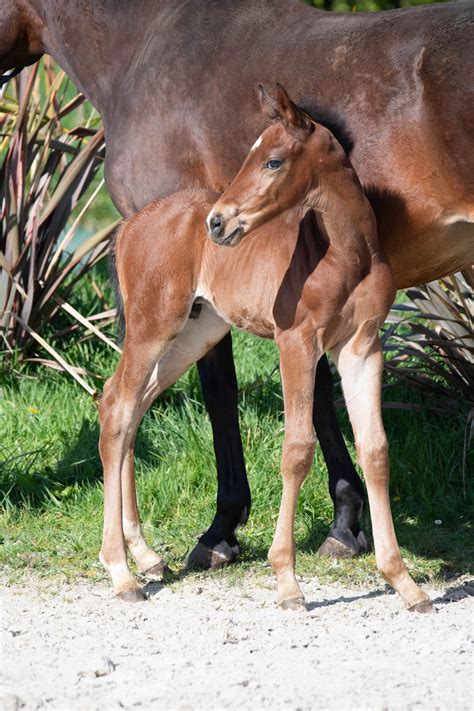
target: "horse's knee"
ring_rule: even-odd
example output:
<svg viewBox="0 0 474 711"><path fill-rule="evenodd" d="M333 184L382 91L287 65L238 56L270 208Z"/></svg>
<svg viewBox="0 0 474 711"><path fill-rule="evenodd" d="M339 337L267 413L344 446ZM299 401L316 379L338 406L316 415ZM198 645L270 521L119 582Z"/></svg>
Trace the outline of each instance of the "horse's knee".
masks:
<svg viewBox="0 0 474 711"><path fill-rule="evenodd" d="M382 473L384 471L388 472L388 442L384 432L380 432L366 437L364 441L357 441L356 445L358 460L363 470L370 476L371 471Z"/></svg>
<svg viewBox="0 0 474 711"><path fill-rule="evenodd" d="M105 389L99 404L99 416L100 428L99 449L102 453L108 445L113 447L117 441L126 435L133 419L133 415L134 407L132 403L121 395L119 387L114 383L109 383Z"/></svg>
<svg viewBox="0 0 474 711"><path fill-rule="evenodd" d="M304 479L312 464L316 445L316 439L314 435L309 435L305 438L295 439L285 438L282 457L282 472L283 476L294 476Z"/></svg>
<svg viewBox="0 0 474 711"><path fill-rule="evenodd" d="M112 411L118 395L118 389L115 376L111 376L105 383L102 395L99 401L98 409L99 415L99 421L102 427L107 422L108 418Z"/></svg>

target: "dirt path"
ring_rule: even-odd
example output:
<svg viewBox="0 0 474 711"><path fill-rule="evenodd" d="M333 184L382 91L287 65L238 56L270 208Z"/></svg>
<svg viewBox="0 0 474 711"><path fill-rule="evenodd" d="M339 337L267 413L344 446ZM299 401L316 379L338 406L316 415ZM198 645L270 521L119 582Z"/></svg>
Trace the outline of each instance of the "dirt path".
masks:
<svg viewBox="0 0 474 711"><path fill-rule="evenodd" d="M63 585L57 591L52 583L28 581L28 588L4 587L0 595L1 621L0 708L4 711L24 709L204 709L232 708L245 709L444 709L473 709L474 581L456 581L449 590L428 590L437 603L438 614L425 616L406 613L397 597L382 590L348 589L336 585L320 586L315 579L302 580L308 603L308 613L281 612L273 605L273 579L254 579L244 573L241 583L231 585L224 579L193 579L170 587L152 590L149 602L133 606L113 600L107 587L82 584L73 586Z"/></svg>

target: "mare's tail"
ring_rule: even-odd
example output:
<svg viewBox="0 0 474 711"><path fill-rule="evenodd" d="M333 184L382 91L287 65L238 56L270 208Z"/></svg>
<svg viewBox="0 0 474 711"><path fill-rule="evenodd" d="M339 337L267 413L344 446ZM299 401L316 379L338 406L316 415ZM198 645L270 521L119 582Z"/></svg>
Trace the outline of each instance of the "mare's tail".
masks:
<svg viewBox="0 0 474 711"><path fill-rule="evenodd" d="M122 345L125 337L125 326L126 328L123 300L119 282L116 264L116 260L115 247L117 238L122 228L120 224L112 236L108 260L108 265L109 275L114 292L114 296L116 309L116 313L118 325L118 342L120 346Z"/></svg>

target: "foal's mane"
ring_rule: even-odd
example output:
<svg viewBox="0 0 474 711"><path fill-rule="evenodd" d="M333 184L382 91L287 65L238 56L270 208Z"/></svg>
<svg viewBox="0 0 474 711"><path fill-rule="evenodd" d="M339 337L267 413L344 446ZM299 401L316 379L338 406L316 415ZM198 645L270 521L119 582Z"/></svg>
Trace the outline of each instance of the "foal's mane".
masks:
<svg viewBox="0 0 474 711"><path fill-rule="evenodd" d="M347 155L349 156L354 146L354 142L345 120L335 111L331 108L319 105L315 100L309 97L304 97L296 103L297 107L308 115L312 120L330 130L339 142Z"/></svg>

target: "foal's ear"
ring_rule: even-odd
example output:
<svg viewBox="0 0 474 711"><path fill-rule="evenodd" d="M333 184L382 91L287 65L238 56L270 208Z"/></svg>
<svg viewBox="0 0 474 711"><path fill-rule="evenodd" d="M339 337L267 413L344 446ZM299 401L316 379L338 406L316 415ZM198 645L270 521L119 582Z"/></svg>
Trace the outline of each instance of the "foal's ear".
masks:
<svg viewBox="0 0 474 711"><path fill-rule="evenodd" d="M259 99L262 110L271 120L280 120L287 130L310 133L314 130L314 125L307 115L296 106L289 96L286 90L281 84L277 83L277 92L275 97L270 96L262 85L259 85Z"/></svg>

